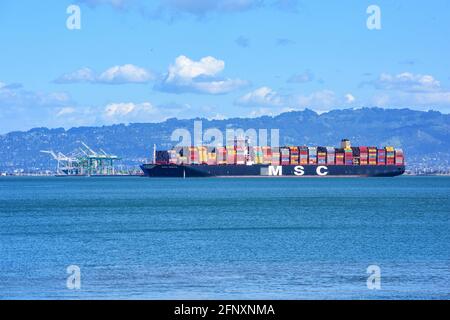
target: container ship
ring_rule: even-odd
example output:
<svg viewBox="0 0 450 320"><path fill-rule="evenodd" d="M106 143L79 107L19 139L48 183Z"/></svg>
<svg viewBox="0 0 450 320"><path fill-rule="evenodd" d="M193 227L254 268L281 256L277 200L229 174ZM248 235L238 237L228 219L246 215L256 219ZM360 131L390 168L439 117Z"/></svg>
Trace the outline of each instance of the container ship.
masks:
<svg viewBox="0 0 450 320"><path fill-rule="evenodd" d="M247 142L241 143L235 141L234 145L223 147L180 147L165 151L154 150L153 163L140 165L144 175L150 177L178 177L182 178L195 177L392 177L402 175L405 171L405 164L403 151L390 146L381 148L364 146L352 147L349 139L342 139L340 148L332 147L289 146L283 147L249 146Z"/></svg>

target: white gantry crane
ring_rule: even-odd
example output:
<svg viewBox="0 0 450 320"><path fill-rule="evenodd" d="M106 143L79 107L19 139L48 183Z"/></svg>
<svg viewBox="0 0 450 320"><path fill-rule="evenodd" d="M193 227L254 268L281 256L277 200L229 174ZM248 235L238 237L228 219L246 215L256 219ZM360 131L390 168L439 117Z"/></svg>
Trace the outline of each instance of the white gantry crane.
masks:
<svg viewBox="0 0 450 320"><path fill-rule="evenodd" d="M80 174L80 169L78 165L78 159L74 157L70 156L66 156L66 155L60 152L56 153L53 151L41 150L42 153L46 153L52 155L53 159L57 161L57 172L56 170L57 175L75 175Z"/></svg>

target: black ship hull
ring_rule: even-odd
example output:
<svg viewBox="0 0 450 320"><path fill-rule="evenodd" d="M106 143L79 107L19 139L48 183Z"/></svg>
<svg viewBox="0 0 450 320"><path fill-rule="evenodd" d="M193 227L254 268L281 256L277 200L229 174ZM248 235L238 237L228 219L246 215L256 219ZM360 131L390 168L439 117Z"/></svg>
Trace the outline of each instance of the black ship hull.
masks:
<svg viewBox="0 0 450 320"><path fill-rule="evenodd" d="M285 165L281 166L273 165L185 165L154 164L143 164L141 168L145 176L152 177L171 177L175 178L206 177L353 177L392 177L402 175L405 171L405 165Z"/></svg>

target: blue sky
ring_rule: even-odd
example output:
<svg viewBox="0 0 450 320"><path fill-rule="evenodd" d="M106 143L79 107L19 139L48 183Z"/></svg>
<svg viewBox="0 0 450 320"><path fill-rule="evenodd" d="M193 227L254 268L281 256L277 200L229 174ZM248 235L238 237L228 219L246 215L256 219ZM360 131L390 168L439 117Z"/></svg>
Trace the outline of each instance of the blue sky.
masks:
<svg viewBox="0 0 450 320"><path fill-rule="evenodd" d="M221 118L278 114L284 111L308 108L321 112L337 108L355 108L367 106L404 107L420 110L436 110L446 113L450 112L450 2L445 0L417 1L365 1L361 0L323 1L269 0L120 0L16 1L6 0L0 2L0 133L43 126L68 128L73 126L139 122L158 122L171 117L184 118L200 117ZM79 6L81 13L81 30L71 30L66 27L67 7L73 4ZM369 30L365 24L369 16L366 12L369 5L377 5L381 11L381 30Z"/></svg>

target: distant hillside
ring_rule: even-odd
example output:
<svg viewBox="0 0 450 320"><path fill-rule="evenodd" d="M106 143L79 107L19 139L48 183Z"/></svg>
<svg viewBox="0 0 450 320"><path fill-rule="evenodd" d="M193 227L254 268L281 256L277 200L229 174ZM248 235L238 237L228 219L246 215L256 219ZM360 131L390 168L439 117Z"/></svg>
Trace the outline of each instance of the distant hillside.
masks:
<svg viewBox="0 0 450 320"><path fill-rule="evenodd" d="M265 116L257 118L238 118L211 121L203 119L203 130L214 127L223 130L230 127L246 129L250 128L259 129L280 128L280 144L293 145L338 145L341 138L350 138L354 145L375 145L379 146L390 145L404 148L409 166L450 167L450 115L433 111L425 112L402 109L363 108L356 110L348 109L331 111L320 115L310 110L290 112L273 117ZM155 142L160 147L169 147L173 144L170 140L171 132L178 128L188 128L192 133L194 120L184 120L170 119L161 123L145 123L96 127L80 127L67 130L59 129L36 128L25 132L13 132L0 136L0 171L9 171L19 168L27 170L52 169L56 166L48 155L40 153L40 150L51 150L69 153L79 147L79 141L87 142L94 149L102 149L121 156L126 163L139 163L150 157L152 146Z"/></svg>

